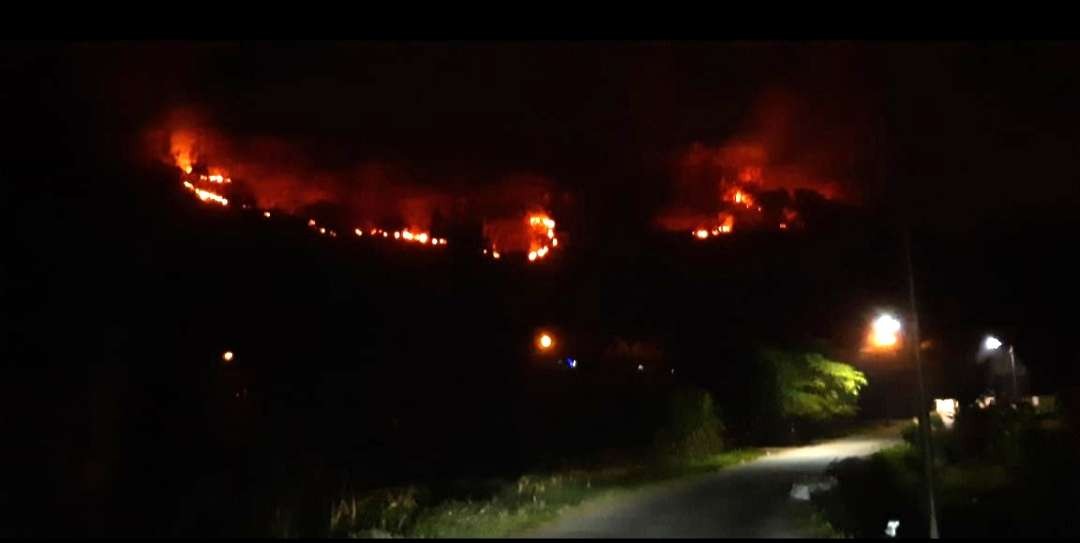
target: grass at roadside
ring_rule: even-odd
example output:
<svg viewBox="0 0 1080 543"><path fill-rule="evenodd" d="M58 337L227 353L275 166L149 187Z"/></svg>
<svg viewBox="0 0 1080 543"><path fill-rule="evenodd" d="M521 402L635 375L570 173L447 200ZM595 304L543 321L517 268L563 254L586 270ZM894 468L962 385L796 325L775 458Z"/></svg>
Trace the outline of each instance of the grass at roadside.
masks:
<svg viewBox="0 0 1080 543"><path fill-rule="evenodd" d="M584 501L611 498L647 484L710 472L753 460L764 453L759 449L736 449L693 461L634 464L587 469L566 469L544 474L524 475L515 480L491 480L466 483L459 495L472 494L471 498L452 495L436 498L424 487L413 486L379 490L341 499L333 506L330 535L358 537L496 537L519 533L551 520Z"/></svg>
<svg viewBox="0 0 1080 543"><path fill-rule="evenodd" d="M1071 493L1080 481L1080 471L1075 467L1076 445L1069 432L1053 414L1028 413L1023 410L1003 409L996 412L970 412L951 429L935 428L935 455L934 489L939 531L944 537L1054 537L1075 536L1077 531L1072 521L1080 511ZM922 456L915 432L908 430L905 443L881 451L868 458L840 462L830 469L839 481L834 489L814 496L814 501L827 520L841 532L856 537L881 537L888 520L899 521L899 537L926 537L927 529L926 515L920 506L925 498Z"/></svg>

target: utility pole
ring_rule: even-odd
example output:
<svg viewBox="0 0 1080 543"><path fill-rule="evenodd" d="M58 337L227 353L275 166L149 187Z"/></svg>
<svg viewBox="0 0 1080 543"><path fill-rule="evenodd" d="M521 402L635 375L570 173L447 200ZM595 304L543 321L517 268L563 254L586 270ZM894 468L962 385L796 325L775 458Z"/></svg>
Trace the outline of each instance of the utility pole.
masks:
<svg viewBox="0 0 1080 543"><path fill-rule="evenodd" d="M1018 393L1014 349L1013 345L1010 343L1009 348L1010 365L1012 378L1012 403L1014 404L1018 403L1019 398Z"/></svg>
<svg viewBox="0 0 1080 543"><path fill-rule="evenodd" d="M911 254L910 226L905 226L904 235L904 244L907 269L912 329L912 339L911 343L914 354L913 358L916 369L918 384L918 405L917 409L925 469L925 475L929 524L929 538L934 539L939 539L934 496L933 463L933 451L932 447L930 421L925 383L921 361L918 317L915 294L914 277Z"/></svg>

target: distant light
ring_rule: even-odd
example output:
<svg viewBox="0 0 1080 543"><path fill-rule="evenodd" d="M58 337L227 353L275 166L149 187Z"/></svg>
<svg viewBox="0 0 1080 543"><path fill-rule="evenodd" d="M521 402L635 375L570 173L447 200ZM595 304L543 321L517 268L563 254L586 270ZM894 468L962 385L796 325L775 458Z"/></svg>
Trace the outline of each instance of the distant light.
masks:
<svg viewBox="0 0 1080 543"><path fill-rule="evenodd" d="M495 251L492 254L493 258L495 259L499 259L501 258L501 254L499 252Z"/></svg>
<svg viewBox="0 0 1080 543"><path fill-rule="evenodd" d="M644 370L644 366L642 364L638 364L637 369L638 371L642 371Z"/></svg>
<svg viewBox="0 0 1080 543"><path fill-rule="evenodd" d="M482 252L485 256L488 252L487 249L483 249Z"/></svg>
<svg viewBox="0 0 1080 543"><path fill-rule="evenodd" d="M567 360L570 368L576 368L577 362L576 360L572 358L568 358Z"/></svg>
<svg viewBox="0 0 1080 543"><path fill-rule="evenodd" d="M530 251L528 254L528 260L531 261L535 261L537 257L537 252L535 251Z"/></svg>
<svg viewBox="0 0 1080 543"><path fill-rule="evenodd" d="M383 231L382 234L384 238L388 237L388 236L387 232ZM396 238L396 235L395 236Z"/></svg>
<svg viewBox="0 0 1080 543"><path fill-rule="evenodd" d="M232 361L234 358L234 353L231 351L226 350L222 355L222 360L227 363Z"/></svg>
<svg viewBox="0 0 1080 543"><path fill-rule="evenodd" d="M308 226L314 227L316 225L316 221L313 219L309 219L308 224Z"/></svg>
<svg viewBox="0 0 1080 543"><path fill-rule="evenodd" d="M934 399L935 407L935 411L941 419L944 427L951 428L954 424L957 413L958 401L949 397L948 399Z"/></svg>
<svg viewBox="0 0 1080 543"><path fill-rule="evenodd" d="M987 336L984 341L984 348L987 350L996 350L1001 347L1002 343L999 339L993 336Z"/></svg>
<svg viewBox="0 0 1080 543"><path fill-rule="evenodd" d="M319 230L320 234L325 234L326 232L326 228L321 226Z"/></svg>
<svg viewBox="0 0 1080 543"><path fill-rule="evenodd" d="M673 367L670 371L671 374L673 375L675 373L675 369Z"/></svg>
<svg viewBox="0 0 1080 543"><path fill-rule="evenodd" d="M891 538L895 537L900 524L900 520L888 520L885 532L886 535Z"/></svg>
<svg viewBox="0 0 1080 543"><path fill-rule="evenodd" d="M394 238L396 239L400 239L401 235L401 233L397 231L395 231L394 234Z"/></svg>
<svg viewBox="0 0 1080 543"><path fill-rule="evenodd" d="M358 236L363 236L363 232L361 229L357 228L355 230L354 228L354 233Z"/></svg>
<svg viewBox="0 0 1080 543"><path fill-rule="evenodd" d="M552 246L558 246L558 239L556 238L552 238Z"/></svg>
<svg viewBox="0 0 1080 543"><path fill-rule="evenodd" d="M549 334L544 333L539 336L538 340L538 344L541 349L546 350L552 347L554 340Z"/></svg>
<svg viewBox="0 0 1080 543"><path fill-rule="evenodd" d="M270 218L271 214L269 211L264 211L263 215L267 218Z"/></svg>
<svg viewBox="0 0 1080 543"><path fill-rule="evenodd" d="M422 244L427 243L428 237L427 233L422 233L418 235L417 234L416 239Z"/></svg>
<svg viewBox="0 0 1080 543"><path fill-rule="evenodd" d="M706 239L708 236L708 231L704 229L700 229L695 232L695 236L699 239Z"/></svg>

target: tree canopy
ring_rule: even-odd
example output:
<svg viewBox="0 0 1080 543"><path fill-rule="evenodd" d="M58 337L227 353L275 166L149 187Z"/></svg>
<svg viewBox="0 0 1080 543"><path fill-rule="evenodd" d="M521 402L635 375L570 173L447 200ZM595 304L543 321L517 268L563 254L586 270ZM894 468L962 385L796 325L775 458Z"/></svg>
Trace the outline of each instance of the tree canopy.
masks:
<svg viewBox="0 0 1080 543"><path fill-rule="evenodd" d="M801 353L772 349L763 349L760 354L762 361L768 365L775 379L772 384L778 403L779 414L786 419L794 418L816 421L824 421L839 417L852 417L858 412L857 400L860 389L869 383L864 374L849 364L828 359L819 353Z"/></svg>

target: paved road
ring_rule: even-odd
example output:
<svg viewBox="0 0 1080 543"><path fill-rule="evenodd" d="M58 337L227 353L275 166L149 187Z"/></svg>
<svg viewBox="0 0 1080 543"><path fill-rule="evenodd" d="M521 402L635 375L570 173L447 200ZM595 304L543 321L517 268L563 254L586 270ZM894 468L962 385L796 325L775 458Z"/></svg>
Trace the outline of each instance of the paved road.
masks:
<svg viewBox="0 0 1080 543"><path fill-rule="evenodd" d="M525 535L529 537L608 537L631 538L666 537L813 537L809 520L810 504L790 498L791 486L800 479L820 475L832 461L855 456L864 456L899 442L897 424L860 435L797 448L773 449L769 455L752 462L703 476L657 485L621 498L588 504Z"/></svg>

